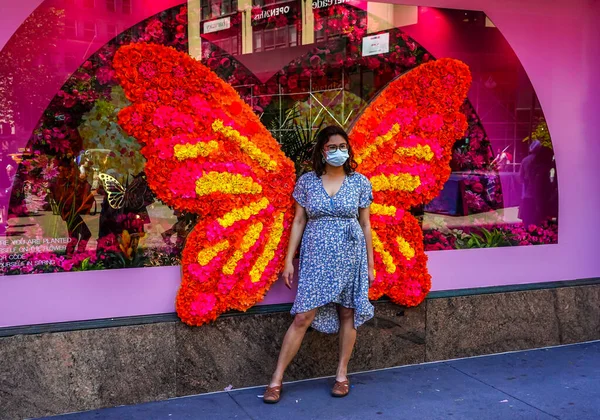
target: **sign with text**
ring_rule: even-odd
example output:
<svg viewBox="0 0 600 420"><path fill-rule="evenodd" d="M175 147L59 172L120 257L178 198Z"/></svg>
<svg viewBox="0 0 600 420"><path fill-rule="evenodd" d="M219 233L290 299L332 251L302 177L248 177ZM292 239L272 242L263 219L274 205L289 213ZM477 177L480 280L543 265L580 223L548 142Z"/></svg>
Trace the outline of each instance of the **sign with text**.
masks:
<svg viewBox="0 0 600 420"><path fill-rule="evenodd" d="M287 5L265 10L261 9L260 11L255 13L252 18L253 22L257 22L266 19L274 17L286 15L290 13L291 9L290 5Z"/></svg>
<svg viewBox="0 0 600 420"><path fill-rule="evenodd" d="M230 17L223 18L207 22L204 22L203 33L205 34L212 33L231 28L231 21Z"/></svg>
<svg viewBox="0 0 600 420"><path fill-rule="evenodd" d="M368 36L363 38L362 47L362 56L368 56L380 54L384 54L389 52L389 33L377 34L379 35Z"/></svg>
<svg viewBox="0 0 600 420"><path fill-rule="evenodd" d="M328 7L335 5L348 4L354 5L354 4L358 2L354 0L316 0L312 2L312 8L314 9L318 9Z"/></svg>

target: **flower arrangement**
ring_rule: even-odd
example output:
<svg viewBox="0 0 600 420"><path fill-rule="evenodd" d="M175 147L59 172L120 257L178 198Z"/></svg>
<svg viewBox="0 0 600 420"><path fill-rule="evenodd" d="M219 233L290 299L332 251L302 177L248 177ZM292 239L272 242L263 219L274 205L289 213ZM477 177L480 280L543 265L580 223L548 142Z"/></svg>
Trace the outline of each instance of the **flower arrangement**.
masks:
<svg viewBox="0 0 600 420"><path fill-rule="evenodd" d="M95 251L88 251L76 254L72 256L58 255L54 252L45 251L41 252L34 252L22 254L19 260L15 261L14 265L9 262L0 263L0 272L4 275L31 274L42 272L46 273L76 271L83 271L96 270L104 268Z"/></svg>
<svg viewBox="0 0 600 420"><path fill-rule="evenodd" d="M537 226L533 225L526 226L522 223L506 225L502 225L491 223L475 225L471 227L463 227L459 229L429 229L424 231L425 250L429 251L496 247L507 246L522 246L556 244L558 240L558 223L553 220L549 220Z"/></svg>
<svg viewBox="0 0 600 420"><path fill-rule="evenodd" d="M176 305L179 316L189 325L201 325L214 319L226 309L244 310L255 303L278 276L291 217L291 193L294 168L256 116L235 91L207 68L174 50L151 44L133 44L121 48L115 57L113 66L132 105L119 113L119 124L141 143L150 187L167 205L204 216L188 238L183 255L183 278ZM374 243L378 275L370 294L374 299L385 293L398 303L412 306L421 302L431 287L418 220L404 210L434 198L448 177L451 146L467 127L466 120L460 110L470 83L470 75L465 65L453 60L441 60L426 65L396 81L365 111L352 133L359 170L371 179L377 204L374 214ZM173 96L183 90L178 101ZM430 106L421 106L426 99Z"/></svg>
<svg viewBox="0 0 600 420"><path fill-rule="evenodd" d="M438 195L450 174L450 164L453 143L462 136L468 126L466 118L461 109L471 83L471 75L466 65L456 60L442 59L424 64L390 84L364 112L350 134L359 171L370 179L373 188L374 204L371 208L376 277L369 294L373 300L385 294L398 304L414 306L423 301L431 286L431 279L426 266L427 258L424 252L423 237L419 221L408 211L430 201Z"/></svg>
<svg viewBox="0 0 600 420"><path fill-rule="evenodd" d="M212 320L227 309L245 310L257 302L279 275L293 215L291 193L293 188L294 166L249 106L244 103L237 92L209 69L182 53L158 45L138 43L122 47L115 56L113 66L132 105L119 113L119 125L142 144L141 152L147 159L145 170L149 186L164 203L178 210L203 215L187 239L182 258L182 283L177 297L176 308L181 319L191 325L201 325Z"/></svg>
<svg viewBox="0 0 600 420"><path fill-rule="evenodd" d="M315 25L315 31L322 32L326 38L343 35L351 42L360 42L367 32L367 12L359 8L345 4L340 4L322 8L314 9Z"/></svg>

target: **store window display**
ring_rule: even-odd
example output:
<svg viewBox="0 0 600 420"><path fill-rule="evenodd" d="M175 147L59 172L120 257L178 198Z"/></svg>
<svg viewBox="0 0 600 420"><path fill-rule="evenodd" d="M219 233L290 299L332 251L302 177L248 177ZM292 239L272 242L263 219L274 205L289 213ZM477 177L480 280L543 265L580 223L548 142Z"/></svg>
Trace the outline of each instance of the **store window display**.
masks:
<svg viewBox="0 0 600 420"><path fill-rule="evenodd" d="M46 245L23 253L31 265L4 267L5 274L68 271L75 269L139 267L178 264L186 236L197 220L146 195L143 179L145 163L139 143L123 131L117 116L129 103L111 65L116 51L121 46L141 41L169 46L198 58L241 95L272 133L286 155L292 159L298 176L310 170L308 157L319 128L334 123L348 130L382 89L398 77L438 57L429 50L458 51L473 73L474 82L462 110L469 124L466 134L453 145L452 173L443 191L430 205L412 210L421 222L427 251L556 243L558 239L558 195L551 140L538 99L520 63L500 33L482 13L429 8L409 8L374 2L254 2L230 1L165 2L164 10L141 19L144 2L120 0L88 2L50 2L31 15L2 54L13 53L14 62L2 64L4 95L0 108L0 116L11 129L2 130L10 158L2 175L8 188L3 203L3 226L7 239L48 241ZM450 31L443 39L428 29L442 18ZM111 206L110 194L122 192L129 204L118 208ZM58 87L44 97L30 88L37 84ZM60 46L54 49L33 43L41 37ZM103 183L99 174L110 175L117 183ZM41 24L49 33L26 31ZM545 180L541 187L531 187L531 179ZM533 143L539 163L528 153ZM27 67L30 62L42 63L38 69ZM101 259L108 249L114 258ZM372 38L386 33L385 42ZM365 54L367 43L374 53ZM76 207L66 215L64 209Z"/></svg>

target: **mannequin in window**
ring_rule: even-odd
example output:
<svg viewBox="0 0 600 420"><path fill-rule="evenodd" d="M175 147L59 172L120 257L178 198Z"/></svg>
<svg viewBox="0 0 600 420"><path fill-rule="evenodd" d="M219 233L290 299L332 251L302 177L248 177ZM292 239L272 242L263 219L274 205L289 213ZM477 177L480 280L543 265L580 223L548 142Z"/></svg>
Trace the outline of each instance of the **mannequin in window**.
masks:
<svg viewBox="0 0 600 420"><path fill-rule="evenodd" d="M537 139L530 146L529 151L529 155L523 159L520 169L519 176L522 186L521 204L519 210L519 217L527 228L529 225L540 226L547 218L549 214L548 209L552 185L551 184L550 172L552 167L552 150L544 147Z"/></svg>

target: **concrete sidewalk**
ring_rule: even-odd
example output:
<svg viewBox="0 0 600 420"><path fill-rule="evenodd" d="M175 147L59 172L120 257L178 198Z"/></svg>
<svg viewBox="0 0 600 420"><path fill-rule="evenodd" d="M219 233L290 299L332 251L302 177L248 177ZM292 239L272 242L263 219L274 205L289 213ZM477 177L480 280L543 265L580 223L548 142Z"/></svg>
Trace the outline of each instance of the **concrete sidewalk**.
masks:
<svg viewBox="0 0 600 420"><path fill-rule="evenodd" d="M318 379L286 384L279 404L269 405L262 403L263 388L252 388L180 398L164 401L52 417L61 420L116 419L122 420L187 419L391 419L421 420L436 419L527 419L559 419L600 420L600 341L587 343L395 368L351 375L352 388L349 397L339 399L330 397L332 378Z"/></svg>

